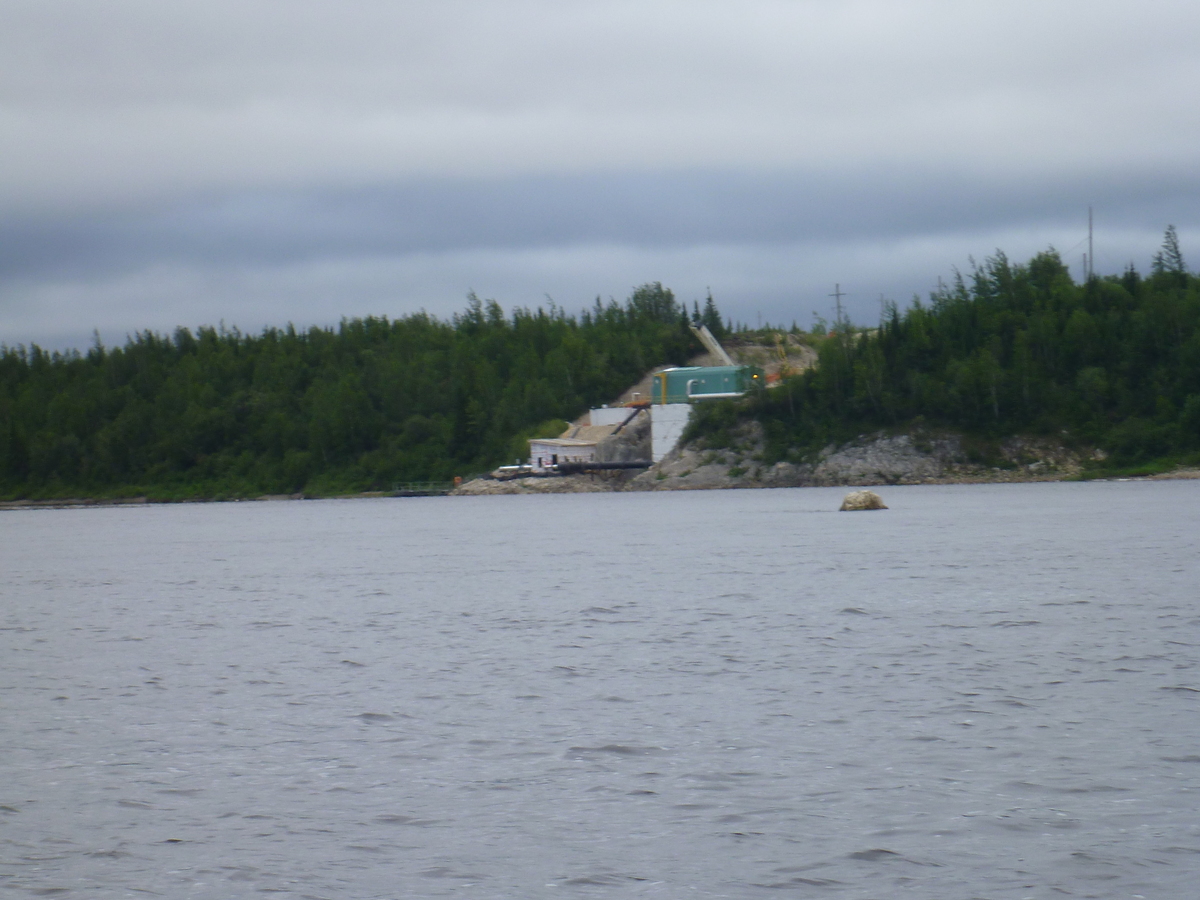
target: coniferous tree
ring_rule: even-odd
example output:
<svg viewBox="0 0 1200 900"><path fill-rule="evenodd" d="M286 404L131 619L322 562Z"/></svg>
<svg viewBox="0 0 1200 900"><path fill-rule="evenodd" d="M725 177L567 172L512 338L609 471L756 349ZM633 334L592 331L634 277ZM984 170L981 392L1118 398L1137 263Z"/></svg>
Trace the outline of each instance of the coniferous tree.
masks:
<svg viewBox="0 0 1200 900"><path fill-rule="evenodd" d="M659 282L638 287L624 304L599 302L576 319L557 307L515 310L507 317L497 303L469 295L466 309L447 323L421 313L397 319L347 319L335 329L267 329L258 337L223 328L177 329L171 338L143 331L110 351L97 340L86 355L0 346L0 496L116 495L148 492L161 498L386 488L400 481L442 480L506 463L516 438L554 431L591 405L612 400L656 364L681 364L701 349L688 328L687 309Z"/></svg>
<svg viewBox="0 0 1200 900"><path fill-rule="evenodd" d="M1184 275L1187 271L1179 245L1176 227L1172 224L1167 226L1161 250L1153 256L1153 270L1155 274L1161 274Z"/></svg>
<svg viewBox="0 0 1200 900"><path fill-rule="evenodd" d="M729 417L758 420L768 437L764 462L802 458L833 441L850 440L873 429L911 425L957 429L990 441L1018 433L1046 433L1106 449L1112 465L1139 466L1170 459L1200 463L1200 278L1186 272L1173 228L1169 230L1153 277L1143 280L1132 267L1123 274L1074 283L1057 252L1041 253L1026 265L1015 265L1000 254L902 312L891 309L874 334L817 336L820 365L738 406L700 405L691 433L718 443L732 433Z"/></svg>
<svg viewBox="0 0 1200 900"><path fill-rule="evenodd" d="M719 339L726 337L729 332L721 317L710 289L706 297L706 301L703 312L700 316L700 324L707 326L711 333Z"/></svg>

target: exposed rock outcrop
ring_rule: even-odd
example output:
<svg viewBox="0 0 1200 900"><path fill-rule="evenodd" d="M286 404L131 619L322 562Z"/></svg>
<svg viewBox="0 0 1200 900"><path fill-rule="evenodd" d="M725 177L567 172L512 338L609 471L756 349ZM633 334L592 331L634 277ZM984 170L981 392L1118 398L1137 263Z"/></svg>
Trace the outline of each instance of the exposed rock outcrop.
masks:
<svg viewBox="0 0 1200 900"><path fill-rule="evenodd" d="M651 417L648 411L642 409L632 420L619 431L605 438L596 445L595 461L601 463L647 461L651 458Z"/></svg>
<svg viewBox="0 0 1200 900"><path fill-rule="evenodd" d="M677 448L657 465L631 481L629 489L656 490L702 489L728 487L840 486L895 484L991 482L1058 480L1079 474L1085 455L1051 438L1014 437L980 448L961 435L950 432L876 433L842 445L829 445L804 462L781 461L767 467L761 461L765 443L758 423L747 423L735 437L732 448L709 451L694 445Z"/></svg>
<svg viewBox="0 0 1200 900"><path fill-rule="evenodd" d="M741 426L728 448L708 449L695 443L677 448L648 470L514 479L506 482L475 481L463 486L455 493L532 493L635 490L645 491L814 486L857 486L935 483L1015 482L1060 480L1080 473L1086 454L1047 437L1015 437L982 446L952 432L917 431L899 434L875 433L840 446L828 445L807 461L762 463L765 444L761 426L752 421Z"/></svg>
<svg viewBox="0 0 1200 900"><path fill-rule="evenodd" d="M750 423L741 427L734 439L734 447L709 450L694 443L677 448L666 455L659 463L633 478L626 489L632 490L688 490L736 487L755 487L778 486L770 482L771 469L763 466L760 460L763 444L761 428L757 423Z"/></svg>

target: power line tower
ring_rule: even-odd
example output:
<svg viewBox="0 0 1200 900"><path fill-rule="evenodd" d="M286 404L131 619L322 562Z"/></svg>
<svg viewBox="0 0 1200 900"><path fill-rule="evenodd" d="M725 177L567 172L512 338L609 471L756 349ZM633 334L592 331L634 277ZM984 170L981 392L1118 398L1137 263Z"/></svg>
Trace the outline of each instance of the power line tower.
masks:
<svg viewBox="0 0 1200 900"><path fill-rule="evenodd" d="M828 295L836 298L836 322L839 323L839 328L843 320L843 310L841 298L848 295L840 291L840 283L835 283L835 292Z"/></svg>
<svg viewBox="0 0 1200 900"><path fill-rule="evenodd" d="M1089 281L1094 277L1094 259L1093 236L1093 210L1091 205L1089 205L1088 214L1088 254L1085 268L1087 277Z"/></svg>

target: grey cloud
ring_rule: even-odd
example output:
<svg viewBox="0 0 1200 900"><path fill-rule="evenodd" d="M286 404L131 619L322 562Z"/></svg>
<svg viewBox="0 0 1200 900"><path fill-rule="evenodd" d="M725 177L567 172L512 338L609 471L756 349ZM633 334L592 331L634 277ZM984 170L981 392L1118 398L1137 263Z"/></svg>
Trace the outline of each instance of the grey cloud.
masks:
<svg viewBox="0 0 1200 900"><path fill-rule="evenodd" d="M980 261L998 247L1020 262L1050 244L1073 251L1068 258L1077 277L1085 227L1083 220L1069 225L992 229L873 239L801 240L765 244L711 243L665 246L600 243L500 249L480 248L302 259L215 266L173 261L103 277L57 277L27 283L0 304L0 341L11 345L34 341L51 348L84 347L94 327L108 344L121 342L126 334L146 328L169 333L175 326L225 323L253 332L265 326L335 324L340 318L368 315L400 316L422 309L443 317L462 310L468 289L499 301L504 308L544 306L548 297L570 312L589 306L596 296L623 298L635 284L661 279L684 301L701 300L710 287L724 312L737 321L811 324L813 312L831 319L835 281L847 292L846 306L853 319L866 324L877 320L880 296L902 303L933 289L939 276L949 279L955 266L967 269L971 255ZM1110 272L1132 260L1144 267L1161 240L1161 227L1117 230L1102 223L1097 239L1097 257L1116 261ZM1179 231L1188 259L1200 244L1200 227Z"/></svg>
<svg viewBox="0 0 1200 900"><path fill-rule="evenodd" d="M428 181L347 190L267 191L198 198L170 205L59 219L0 218L0 284L62 274L80 276L138 270L162 263L214 266L276 265L307 260L429 252L539 248L601 243L656 247L774 244L801 241L846 242L912 238L924 235L1004 229L1029 222L1043 229L1079 221L1090 202L1111 222L1161 228L1168 220L1182 227L1191 226L1200 194L1200 172L1179 172L1102 185L1088 179L988 181L967 174L887 171L836 179L816 173L675 172Z"/></svg>
<svg viewBox="0 0 1200 900"><path fill-rule="evenodd" d="M864 166L928 164L1047 175L1068 167L1112 174L1130 167L1188 162L1200 137L1200 123L1184 114L1200 85L1200 59L1191 39L1200 24L1200 9L1190 2L1110 3L812 2L472 3L294 2L288 3L10 2L9 27L0 32L0 120L9 144L0 197L21 208L86 206L215 190L355 183L430 175L475 176L677 168L822 168L844 173Z"/></svg>
<svg viewBox="0 0 1200 900"><path fill-rule="evenodd" d="M855 313L868 319L879 292L902 300L948 270L1001 248L1018 258L1055 243L1076 265L1086 205L1098 210L1097 267L1104 271L1147 260L1167 222L1196 233L1200 119L1189 112L1200 89L1200 8L1191 0L973 3L945 0L758 0L736 5L714 0L566 3L558 0L420 3L383 0L261 2L125 0L0 0L0 140L0 342L63 341L99 326L106 334L225 319L248 329L288 320L325 322L369 312L454 311L469 287L509 305L535 303L547 293L575 304L659 278L687 297L710 286L735 318L805 319L835 281L851 286Z"/></svg>

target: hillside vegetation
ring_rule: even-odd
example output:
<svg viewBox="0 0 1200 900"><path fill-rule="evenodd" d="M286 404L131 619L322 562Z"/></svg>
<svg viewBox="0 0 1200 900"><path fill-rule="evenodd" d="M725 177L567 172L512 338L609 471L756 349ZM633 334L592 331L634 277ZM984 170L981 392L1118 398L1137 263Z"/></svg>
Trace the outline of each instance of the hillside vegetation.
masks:
<svg viewBox="0 0 1200 900"><path fill-rule="evenodd" d="M1001 254L908 310L889 309L878 329L865 333L842 321L819 345L820 366L740 404L723 403L701 407L688 437L712 448L728 447L738 424L756 418L768 436L764 463L807 460L820 447L875 430L952 429L972 435L977 452L986 456L989 442L1011 434L1047 434L1107 451L1107 470L1148 471L1200 460L1200 279L1186 271L1173 228L1169 229L1151 275L1144 278L1131 268L1123 274L1074 283L1056 252L1041 253L1025 265L1013 265Z"/></svg>
<svg viewBox="0 0 1200 900"><path fill-rule="evenodd" d="M470 475L526 455L528 437L556 435L586 408L615 398L657 364L683 364L702 350L687 325L702 321L720 336L729 337L713 300L689 310L658 283L641 286L623 303L600 304L576 317L555 308L512 312L471 296L466 311L446 322L427 315L344 320L338 328L268 329L256 336L223 329L178 330L170 337L143 331L118 348L95 346L86 353L49 353L37 347L0 348L0 499L143 496L164 499L387 490L398 484ZM1133 270L1076 284L1053 250L1017 266L999 254L921 304L888 310L878 329L863 330L843 321L782 343L816 346L820 364L743 400L701 403L685 440L713 450L732 445L753 419L767 439L758 463L806 462L822 447L876 431L954 430L966 434L981 460L1006 435L1039 435L1107 451L1106 471L1147 471L1200 462L1200 279L1187 271L1172 228L1148 277ZM734 342L772 348L772 336L741 329Z"/></svg>
<svg viewBox="0 0 1200 900"><path fill-rule="evenodd" d="M268 329L258 336L223 329L177 330L171 338L144 331L119 348L94 347L86 353L50 354L36 347L0 349L0 495L9 498L148 496L160 498L225 497L306 491L319 494L390 488L398 482L442 480L483 470L527 453L525 438L557 433L586 407L610 400L657 363L681 363L702 349L687 327L692 318L724 332L715 303L689 311L658 283L636 289L625 303L600 304L576 318L555 307L505 315L498 305L471 297L466 312L444 322L423 313L392 320L376 318L346 320L336 329Z"/></svg>

